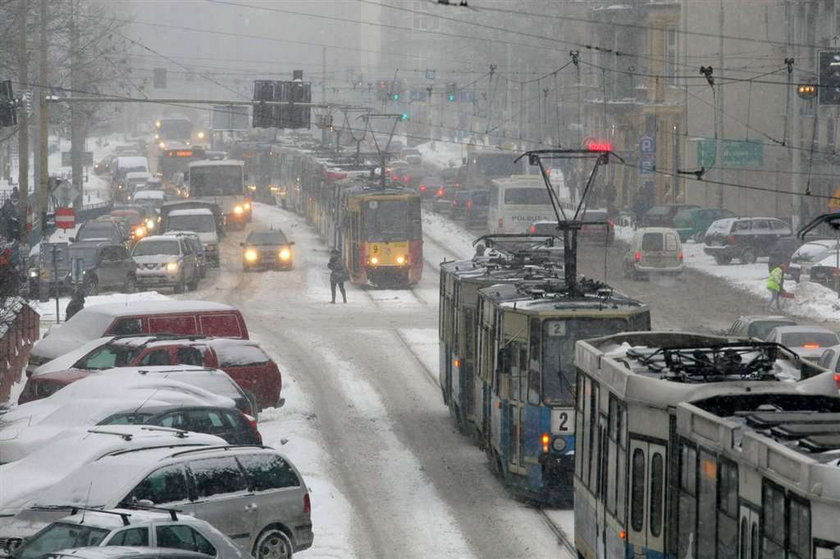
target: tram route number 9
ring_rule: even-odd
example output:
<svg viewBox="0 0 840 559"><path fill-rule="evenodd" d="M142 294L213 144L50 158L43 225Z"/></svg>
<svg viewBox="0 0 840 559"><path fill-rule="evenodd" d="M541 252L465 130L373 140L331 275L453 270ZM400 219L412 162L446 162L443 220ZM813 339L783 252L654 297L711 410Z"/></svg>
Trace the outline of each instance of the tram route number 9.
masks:
<svg viewBox="0 0 840 559"><path fill-rule="evenodd" d="M551 433L573 434L575 430L575 410L571 408L564 408L562 409L553 409L551 412Z"/></svg>

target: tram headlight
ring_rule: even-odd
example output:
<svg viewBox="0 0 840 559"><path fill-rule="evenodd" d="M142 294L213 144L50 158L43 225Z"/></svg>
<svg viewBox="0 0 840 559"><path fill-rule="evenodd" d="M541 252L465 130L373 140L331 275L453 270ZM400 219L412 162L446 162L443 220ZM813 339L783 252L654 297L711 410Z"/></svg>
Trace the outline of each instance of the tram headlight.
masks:
<svg viewBox="0 0 840 559"><path fill-rule="evenodd" d="M244 259L248 262L252 263L256 261L258 258L258 254L256 250L252 248L248 248L244 253Z"/></svg>
<svg viewBox="0 0 840 559"><path fill-rule="evenodd" d="M567 445L566 439L563 437L556 437L552 443L552 448L554 451L561 452L565 450Z"/></svg>
<svg viewBox="0 0 840 559"><path fill-rule="evenodd" d="M376 266L379 262L378 257L374 256L372 256L369 261L371 265Z"/></svg>
<svg viewBox="0 0 840 559"><path fill-rule="evenodd" d="M401 255L397 257L396 261L398 265L402 265L406 264L407 260L407 259L405 256Z"/></svg>

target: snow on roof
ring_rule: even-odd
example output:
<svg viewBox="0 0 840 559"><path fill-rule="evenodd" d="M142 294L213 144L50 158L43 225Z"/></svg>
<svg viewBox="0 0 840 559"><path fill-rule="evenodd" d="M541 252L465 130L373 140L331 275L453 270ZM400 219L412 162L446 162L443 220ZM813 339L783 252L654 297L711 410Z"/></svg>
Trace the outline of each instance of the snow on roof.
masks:
<svg viewBox="0 0 840 559"><path fill-rule="evenodd" d="M151 178L151 176L148 172L142 171L133 171L126 173L126 179L145 178Z"/></svg>
<svg viewBox="0 0 840 559"><path fill-rule="evenodd" d="M133 197L135 201L142 198L147 199L163 199L165 194L164 190L141 190L136 192Z"/></svg>
<svg viewBox="0 0 840 559"><path fill-rule="evenodd" d="M138 156L121 156L117 158L117 168L127 168L139 166L144 166L148 169L148 161L146 157Z"/></svg>
<svg viewBox="0 0 840 559"><path fill-rule="evenodd" d="M192 209L188 209L174 210L168 213L168 217L172 217L194 215L208 215L212 217L213 213L210 209L206 208L196 208Z"/></svg>
<svg viewBox="0 0 840 559"><path fill-rule="evenodd" d="M238 309L230 305L210 301L188 300L169 300L157 301L147 301L133 302L129 305L118 303L108 303L86 307L76 315L71 318L66 324L71 324L78 316L87 311L93 312L114 317L132 315L140 315L160 313L213 311L234 311Z"/></svg>
<svg viewBox="0 0 840 559"><path fill-rule="evenodd" d="M225 160L207 160L195 161L188 164L190 169L198 167L224 167L237 166L244 167L244 162L240 160L234 160L229 159Z"/></svg>

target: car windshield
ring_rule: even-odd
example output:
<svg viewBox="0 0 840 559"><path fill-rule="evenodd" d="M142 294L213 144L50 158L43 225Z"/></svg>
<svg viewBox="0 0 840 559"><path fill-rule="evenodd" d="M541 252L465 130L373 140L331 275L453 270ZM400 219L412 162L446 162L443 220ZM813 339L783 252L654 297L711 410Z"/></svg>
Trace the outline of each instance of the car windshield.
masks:
<svg viewBox="0 0 840 559"><path fill-rule="evenodd" d="M801 347L808 348L829 347L840 343L837 335L829 332L791 332L782 334L781 341L782 344L790 347Z"/></svg>
<svg viewBox="0 0 840 559"><path fill-rule="evenodd" d="M253 245L273 245L286 244L287 240L284 234L278 231L263 231L261 232L254 232L249 235L246 241L246 244Z"/></svg>
<svg viewBox="0 0 840 559"><path fill-rule="evenodd" d="M750 324L747 331L747 336L763 339L767 337L773 329L779 326L785 326L794 324L790 321L774 320L770 320L768 321L757 321Z"/></svg>
<svg viewBox="0 0 840 559"><path fill-rule="evenodd" d="M75 368L90 370L97 370L108 369L116 367L124 367L130 365L139 353L139 349L129 347L121 345L106 345L95 350L74 364Z"/></svg>
<svg viewBox="0 0 840 559"><path fill-rule="evenodd" d="M98 546L109 534L110 530L102 528L57 522L50 525L27 540L24 546L17 551L14 556L17 559L37 559L59 550L71 548Z"/></svg>
<svg viewBox="0 0 840 559"><path fill-rule="evenodd" d="M76 237L76 241L100 239L113 239L116 235L116 228L115 224L110 222L104 223L97 223L89 222L80 228L79 232Z"/></svg>
<svg viewBox="0 0 840 559"><path fill-rule="evenodd" d="M167 230L175 230L201 232L212 232L216 231L216 222L213 215L198 215L170 215L167 220Z"/></svg>
<svg viewBox="0 0 840 559"><path fill-rule="evenodd" d="M133 257L155 255L180 255L180 250L178 240L149 240L151 241L139 242L134 248L132 255Z"/></svg>

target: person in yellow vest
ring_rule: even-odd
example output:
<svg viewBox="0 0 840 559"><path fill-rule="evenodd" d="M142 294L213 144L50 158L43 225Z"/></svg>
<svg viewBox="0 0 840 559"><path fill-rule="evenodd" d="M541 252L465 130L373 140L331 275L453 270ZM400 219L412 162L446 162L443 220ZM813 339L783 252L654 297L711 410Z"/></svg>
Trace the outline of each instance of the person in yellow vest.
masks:
<svg viewBox="0 0 840 559"><path fill-rule="evenodd" d="M787 264L780 264L772 269L768 278L766 285L767 290L770 292L770 298L767 305L768 308L772 307L774 303L777 310L781 310L781 294L784 293L784 274L787 268Z"/></svg>

